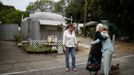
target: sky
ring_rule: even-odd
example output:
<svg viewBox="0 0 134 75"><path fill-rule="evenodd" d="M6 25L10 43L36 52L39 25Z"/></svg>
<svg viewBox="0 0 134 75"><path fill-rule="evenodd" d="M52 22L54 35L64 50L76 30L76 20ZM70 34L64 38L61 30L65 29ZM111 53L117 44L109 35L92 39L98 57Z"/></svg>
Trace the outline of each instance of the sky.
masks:
<svg viewBox="0 0 134 75"><path fill-rule="evenodd" d="M37 0L0 0L4 5L11 5L15 7L15 8L19 10L24 11L26 10L26 8L30 2L35 2ZM52 1L58 2L60 0L54 0Z"/></svg>

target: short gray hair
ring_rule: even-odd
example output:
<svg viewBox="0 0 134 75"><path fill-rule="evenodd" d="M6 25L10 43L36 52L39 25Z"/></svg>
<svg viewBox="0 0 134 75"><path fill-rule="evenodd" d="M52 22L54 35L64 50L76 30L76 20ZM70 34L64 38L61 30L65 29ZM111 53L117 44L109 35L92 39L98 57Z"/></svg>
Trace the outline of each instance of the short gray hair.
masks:
<svg viewBox="0 0 134 75"><path fill-rule="evenodd" d="M99 23L96 27L96 31L99 31L100 27L104 27L105 26L101 23Z"/></svg>

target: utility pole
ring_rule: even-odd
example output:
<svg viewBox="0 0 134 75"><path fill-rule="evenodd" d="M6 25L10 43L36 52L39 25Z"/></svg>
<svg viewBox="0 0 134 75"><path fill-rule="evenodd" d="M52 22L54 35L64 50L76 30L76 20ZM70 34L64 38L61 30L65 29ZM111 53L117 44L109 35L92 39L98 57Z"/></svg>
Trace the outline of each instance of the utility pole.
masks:
<svg viewBox="0 0 134 75"><path fill-rule="evenodd" d="M85 28L87 17L87 0L85 0L84 13L84 35L86 31Z"/></svg>

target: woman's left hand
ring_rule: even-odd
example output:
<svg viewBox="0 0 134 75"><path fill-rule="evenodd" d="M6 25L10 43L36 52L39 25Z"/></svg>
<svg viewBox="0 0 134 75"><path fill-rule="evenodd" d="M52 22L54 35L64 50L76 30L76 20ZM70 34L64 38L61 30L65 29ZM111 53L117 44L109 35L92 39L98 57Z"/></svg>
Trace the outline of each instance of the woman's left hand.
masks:
<svg viewBox="0 0 134 75"><path fill-rule="evenodd" d="M77 44L75 44L75 48L77 48Z"/></svg>

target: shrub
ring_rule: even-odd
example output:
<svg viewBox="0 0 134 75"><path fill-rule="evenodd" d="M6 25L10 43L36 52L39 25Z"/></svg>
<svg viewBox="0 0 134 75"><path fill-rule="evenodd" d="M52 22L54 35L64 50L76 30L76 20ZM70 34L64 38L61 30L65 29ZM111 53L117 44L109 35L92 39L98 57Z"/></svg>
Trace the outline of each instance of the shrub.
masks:
<svg viewBox="0 0 134 75"><path fill-rule="evenodd" d="M24 35L25 34L18 32L20 33L17 33L14 37L16 42L21 42L21 41L25 40Z"/></svg>
<svg viewBox="0 0 134 75"><path fill-rule="evenodd" d="M40 52L45 52L49 53L52 52L51 46L43 44L29 45L31 44L24 44L23 46L26 51L29 52L39 53Z"/></svg>

